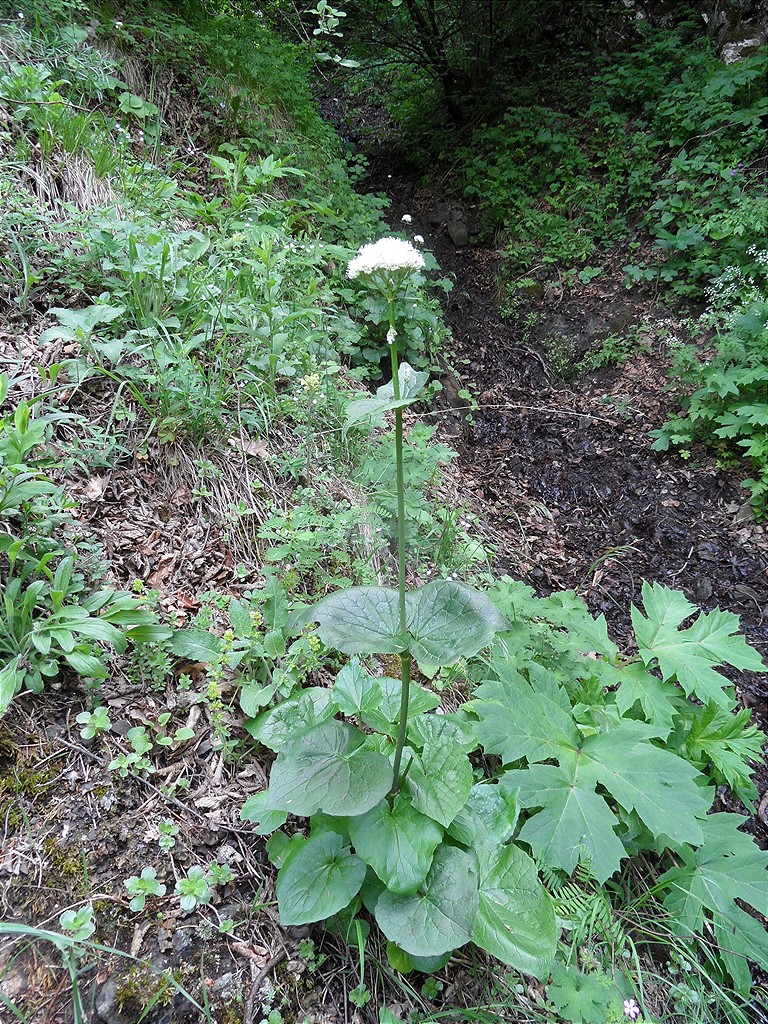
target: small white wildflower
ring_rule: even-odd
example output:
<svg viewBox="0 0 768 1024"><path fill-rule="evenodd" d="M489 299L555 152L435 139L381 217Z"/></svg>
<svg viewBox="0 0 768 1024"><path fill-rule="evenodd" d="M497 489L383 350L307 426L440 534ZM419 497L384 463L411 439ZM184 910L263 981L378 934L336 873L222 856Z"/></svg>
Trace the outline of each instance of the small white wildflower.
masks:
<svg viewBox="0 0 768 1024"><path fill-rule="evenodd" d="M347 269L347 276L353 280L361 274L370 274L379 271L417 271L425 268L425 262L423 257L410 242L395 238L383 238L376 242L364 245L350 262Z"/></svg>
<svg viewBox="0 0 768 1024"><path fill-rule="evenodd" d="M415 244L420 245L424 245L424 237L420 235L416 235L415 234L413 240Z"/></svg>
<svg viewBox="0 0 768 1024"><path fill-rule="evenodd" d="M17 18L20 20L24 20L25 18L25 16L23 12L18 12L17 14Z"/></svg>
<svg viewBox="0 0 768 1024"><path fill-rule="evenodd" d="M123 22L119 20L115 22L115 28L119 30L123 28Z"/></svg>
<svg viewBox="0 0 768 1024"><path fill-rule="evenodd" d="M409 214L404 214L401 219L403 223L410 224L412 221L412 216Z"/></svg>
<svg viewBox="0 0 768 1024"><path fill-rule="evenodd" d="M625 1015L632 1021L636 1021L641 1015L641 1010L635 999L624 1000L623 1007Z"/></svg>
<svg viewBox="0 0 768 1024"><path fill-rule="evenodd" d="M396 335L395 329L391 326L387 332L386 339L389 346L393 345L395 341Z"/></svg>

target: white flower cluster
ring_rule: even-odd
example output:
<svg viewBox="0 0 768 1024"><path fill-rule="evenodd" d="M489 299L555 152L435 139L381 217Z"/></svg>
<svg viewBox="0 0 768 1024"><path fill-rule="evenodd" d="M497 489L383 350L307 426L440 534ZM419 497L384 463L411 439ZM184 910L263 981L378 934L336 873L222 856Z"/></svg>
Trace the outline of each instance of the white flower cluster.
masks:
<svg viewBox="0 0 768 1024"><path fill-rule="evenodd" d="M362 274L391 271L416 271L424 269L425 265L424 257L414 247L410 242L396 238L386 237L376 242L364 245L350 262L347 269L347 276L352 280Z"/></svg>

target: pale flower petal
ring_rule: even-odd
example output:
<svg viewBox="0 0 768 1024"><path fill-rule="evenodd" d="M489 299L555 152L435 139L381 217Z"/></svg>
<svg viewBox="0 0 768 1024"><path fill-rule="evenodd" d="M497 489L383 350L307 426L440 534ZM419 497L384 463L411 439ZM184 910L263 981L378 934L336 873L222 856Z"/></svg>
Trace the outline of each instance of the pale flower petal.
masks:
<svg viewBox="0 0 768 1024"><path fill-rule="evenodd" d="M395 238L383 238L376 242L364 245L350 262L347 269L347 276L352 280L360 275L384 271L418 271L424 269L425 262L423 257L410 242Z"/></svg>

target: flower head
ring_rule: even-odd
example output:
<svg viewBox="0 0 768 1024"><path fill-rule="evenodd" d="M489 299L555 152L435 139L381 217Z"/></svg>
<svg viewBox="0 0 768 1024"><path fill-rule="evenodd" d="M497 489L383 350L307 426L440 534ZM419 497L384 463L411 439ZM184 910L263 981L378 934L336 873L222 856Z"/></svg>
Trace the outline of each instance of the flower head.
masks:
<svg viewBox="0 0 768 1024"><path fill-rule="evenodd" d="M420 245L420 246L424 244L424 237L418 234L415 234L413 240L416 245Z"/></svg>
<svg viewBox="0 0 768 1024"><path fill-rule="evenodd" d="M410 224L412 221L412 216L409 214L404 214L401 219L403 223Z"/></svg>
<svg viewBox="0 0 768 1024"><path fill-rule="evenodd" d="M410 242L401 239L386 237L376 242L364 245L350 262L347 269L347 276L352 280L363 274L368 274L404 271L409 272L419 271L425 267L425 262L423 257Z"/></svg>
<svg viewBox="0 0 768 1024"><path fill-rule="evenodd" d="M632 1021L637 1021L641 1014L641 1010L635 999L625 999L623 1005L625 1015Z"/></svg>

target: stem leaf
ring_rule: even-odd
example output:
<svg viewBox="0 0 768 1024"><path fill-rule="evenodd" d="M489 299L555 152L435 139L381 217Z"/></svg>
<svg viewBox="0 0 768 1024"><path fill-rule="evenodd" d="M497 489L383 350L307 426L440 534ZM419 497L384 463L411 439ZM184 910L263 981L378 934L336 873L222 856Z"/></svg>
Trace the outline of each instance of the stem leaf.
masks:
<svg viewBox="0 0 768 1024"><path fill-rule="evenodd" d="M416 894L408 896L395 894L388 891L382 893L376 904L375 917L385 936L410 954L417 956L438 956L463 945L471 939L479 902L477 865L474 855L456 848L440 845L435 852L432 865L424 884Z"/></svg>
<svg viewBox="0 0 768 1024"><path fill-rule="evenodd" d="M437 580L407 594L406 599L408 631L411 637L410 650L417 661L439 667L451 664L461 657L471 657L491 643L496 633L508 627L506 620L486 595L458 582L446 580Z"/></svg>
<svg viewBox="0 0 768 1024"><path fill-rule="evenodd" d="M324 920L346 907L361 888L366 872L366 865L345 846L341 836L331 831L311 837L278 873L276 891L280 912L280 921L283 926L296 926Z"/></svg>
<svg viewBox="0 0 768 1024"><path fill-rule="evenodd" d="M365 746L366 735L348 724L332 720L296 737L289 752L281 752L273 766L270 777L269 797L265 809L287 811L295 815L310 816L319 811L335 816L360 815L371 809L386 795L392 783L392 770L387 757Z"/></svg>
<svg viewBox="0 0 768 1024"><path fill-rule="evenodd" d="M314 606L313 617L319 623L318 634L325 645L347 654L397 654L407 649L408 639L401 634L399 622L398 592L390 588L369 586L365 587L353 587L336 592L322 599Z"/></svg>

